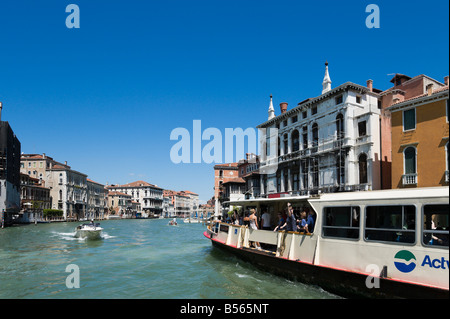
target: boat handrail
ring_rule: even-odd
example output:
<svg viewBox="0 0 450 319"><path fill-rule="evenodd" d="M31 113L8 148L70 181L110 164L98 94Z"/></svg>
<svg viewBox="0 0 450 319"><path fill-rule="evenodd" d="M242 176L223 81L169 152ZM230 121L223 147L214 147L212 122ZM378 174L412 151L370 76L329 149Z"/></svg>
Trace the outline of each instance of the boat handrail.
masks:
<svg viewBox="0 0 450 319"><path fill-rule="evenodd" d="M280 230L275 231L277 232L281 232L285 233L297 234L301 235L312 236L313 234L314 233L309 233L292 231ZM240 225L232 224L224 222L218 222L223 225L237 227L244 228L248 228L248 226L246 225ZM256 230L262 231L273 232L273 230L258 229Z"/></svg>

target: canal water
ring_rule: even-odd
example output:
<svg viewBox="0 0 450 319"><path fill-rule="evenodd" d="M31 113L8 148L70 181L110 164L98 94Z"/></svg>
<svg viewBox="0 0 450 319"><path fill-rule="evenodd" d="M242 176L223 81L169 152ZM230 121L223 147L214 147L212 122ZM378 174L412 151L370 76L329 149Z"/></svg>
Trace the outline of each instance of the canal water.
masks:
<svg viewBox="0 0 450 319"><path fill-rule="evenodd" d="M180 220L178 226L168 226L168 219L128 219L103 221L101 225L104 229L102 239L90 241L74 238L74 229L78 223L56 223L20 226L0 229L0 298L100 298L104 299L115 298L211 299L224 298L260 299L291 298L310 299L339 298L317 287L306 285L260 271L253 266L212 246L209 240L202 235L206 227L200 224L185 224ZM67 288L66 283L67 276L73 276L73 264L79 269L79 288ZM65 270L70 264L72 269Z"/></svg>

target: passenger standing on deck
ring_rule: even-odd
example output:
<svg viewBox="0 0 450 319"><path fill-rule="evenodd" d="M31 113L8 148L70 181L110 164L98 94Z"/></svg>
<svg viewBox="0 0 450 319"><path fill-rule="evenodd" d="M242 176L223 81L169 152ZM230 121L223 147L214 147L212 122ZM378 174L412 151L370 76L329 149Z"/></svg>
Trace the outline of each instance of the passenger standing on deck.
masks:
<svg viewBox="0 0 450 319"><path fill-rule="evenodd" d="M315 224L315 215L313 211L309 209L308 210L308 216L306 221L305 230L308 233L313 233Z"/></svg>
<svg viewBox="0 0 450 319"><path fill-rule="evenodd" d="M300 215L300 219L301 218L299 222L298 229L300 232L304 232L305 230L306 223L307 217L307 215L305 211L303 210Z"/></svg>
<svg viewBox="0 0 450 319"><path fill-rule="evenodd" d="M249 219L249 225L251 229L255 230L259 229L258 228L257 218L255 214L255 210L253 209L251 209ZM259 242L254 242L255 246L255 248L260 249L261 249Z"/></svg>
<svg viewBox="0 0 450 319"><path fill-rule="evenodd" d="M288 203L287 206L288 212L288 216L286 220L286 230L289 231L297 231L297 227L296 218L293 212L293 209L290 203Z"/></svg>
<svg viewBox="0 0 450 319"><path fill-rule="evenodd" d="M266 211L265 212L262 216L262 229L265 230L271 230L270 214Z"/></svg>
<svg viewBox="0 0 450 319"><path fill-rule="evenodd" d="M277 231L279 228L285 224L285 219L283 217L281 212L279 213L278 214L279 221L278 224L275 228L274 231Z"/></svg>
<svg viewBox="0 0 450 319"><path fill-rule="evenodd" d="M249 213L250 212L246 211L244 216L243 219L243 225L245 226L249 226Z"/></svg>
<svg viewBox="0 0 450 319"><path fill-rule="evenodd" d="M290 203L287 204L288 215L285 222L279 229L285 229L288 231L297 231L297 227L296 220L295 216L294 216L292 207Z"/></svg>

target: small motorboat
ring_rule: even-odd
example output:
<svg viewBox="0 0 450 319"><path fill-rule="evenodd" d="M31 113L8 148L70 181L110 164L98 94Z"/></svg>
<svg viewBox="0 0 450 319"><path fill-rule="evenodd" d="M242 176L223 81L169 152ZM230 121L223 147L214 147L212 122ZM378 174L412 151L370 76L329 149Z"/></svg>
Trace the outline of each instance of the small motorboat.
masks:
<svg viewBox="0 0 450 319"><path fill-rule="evenodd" d="M76 230L75 237L77 238L98 239L101 237L101 233L103 229L104 228L101 228L99 223L93 224L95 223L91 223L87 224L83 224L78 226L75 230Z"/></svg>
<svg viewBox="0 0 450 319"><path fill-rule="evenodd" d="M173 226L177 225L177 222L175 218L168 223L168 224Z"/></svg>

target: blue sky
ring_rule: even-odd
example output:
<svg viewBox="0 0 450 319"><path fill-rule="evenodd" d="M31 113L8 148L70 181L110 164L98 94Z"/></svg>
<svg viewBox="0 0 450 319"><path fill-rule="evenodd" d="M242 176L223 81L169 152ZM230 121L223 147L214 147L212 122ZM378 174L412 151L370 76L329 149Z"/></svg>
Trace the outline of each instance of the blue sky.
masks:
<svg viewBox="0 0 450 319"><path fill-rule="evenodd" d="M279 115L279 102L289 102L289 109L306 98L320 95L325 59L328 63L333 88L348 81L364 85L369 78L374 80L374 87L385 90L391 86L392 73L402 73L412 76L425 74L442 82L449 70L449 1L302 1L232 0L186 1L42 0L38 1L4 0L0 3L0 99L5 107L1 119L9 121L21 142L23 153L45 153L59 161L67 161L74 169L88 174L90 178L102 183L125 183L142 179L167 189L195 191L203 201L213 196L213 164L174 164L170 159L170 149L176 143L170 140L170 132L177 127L183 127L192 132L193 119L202 120L202 128L215 127L224 132L224 128L255 127L267 119L269 95L273 93L275 110ZM80 7L80 29L68 29L65 24L66 16L65 8L72 2ZM367 29L365 7L372 2L380 7L380 29Z"/></svg>

